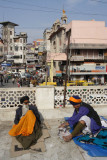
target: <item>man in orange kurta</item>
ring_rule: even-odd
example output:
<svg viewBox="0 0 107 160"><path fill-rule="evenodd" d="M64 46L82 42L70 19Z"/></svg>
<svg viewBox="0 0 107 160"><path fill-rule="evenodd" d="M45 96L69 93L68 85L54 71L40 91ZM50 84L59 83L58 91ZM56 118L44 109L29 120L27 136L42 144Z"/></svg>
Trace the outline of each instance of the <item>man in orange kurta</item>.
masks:
<svg viewBox="0 0 107 160"><path fill-rule="evenodd" d="M36 106L30 105L29 104L29 97L27 96L25 96L20 99L20 103L23 105L19 105L17 111L16 109L16 113L14 123L15 123L12 128L9 132L9 135L14 136L15 136L18 141L22 144L23 148L28 148L37 141L38 138L42 135L41 128L40 123L41 125L40 115Z"/></svg>

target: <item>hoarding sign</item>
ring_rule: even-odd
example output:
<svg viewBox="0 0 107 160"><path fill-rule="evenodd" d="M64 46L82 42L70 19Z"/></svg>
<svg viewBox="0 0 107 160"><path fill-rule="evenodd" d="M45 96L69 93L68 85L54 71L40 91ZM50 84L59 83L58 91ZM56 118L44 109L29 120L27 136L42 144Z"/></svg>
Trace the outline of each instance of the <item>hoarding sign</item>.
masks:
<svg viewBox="0 0 107 160"><path fill-rule="evenodd" d="M98 70L104 70L105 68L105 66L96 66L95 69Z"/></svg>
<svg viewBox="0 0 107 160"><path fill-rule="evenodd" d="M5 67L10 66L12 65L9 63L2 63L1 66L7 66Z"/></svg>

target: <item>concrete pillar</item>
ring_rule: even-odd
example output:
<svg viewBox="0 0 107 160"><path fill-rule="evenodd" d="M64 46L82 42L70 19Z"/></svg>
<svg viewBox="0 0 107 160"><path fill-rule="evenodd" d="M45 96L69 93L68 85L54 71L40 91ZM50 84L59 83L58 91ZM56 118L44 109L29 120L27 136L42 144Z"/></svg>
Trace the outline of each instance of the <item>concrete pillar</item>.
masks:
<svg viewBox="0 0 107 160"><path fill-rule="evenodd" d="M54 86L40 86L36 87L36 94L35 92L36 96L36 104L39 110L40 109L54 109Z"/></svg>

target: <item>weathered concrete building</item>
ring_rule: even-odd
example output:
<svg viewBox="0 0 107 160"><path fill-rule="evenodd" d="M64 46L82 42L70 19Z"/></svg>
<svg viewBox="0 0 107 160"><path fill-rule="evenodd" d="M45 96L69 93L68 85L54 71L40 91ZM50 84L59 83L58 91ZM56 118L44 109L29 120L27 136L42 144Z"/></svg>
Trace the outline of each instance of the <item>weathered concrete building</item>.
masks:
<svg viewBox="0 0 107 160"><path fill-rule="evenodd" d="M23 64L25 63L26 48L27 38L27 34L24 32L20 32L20 34L19 35L15 35L15 26L19 26L18 25L12 22L7 21L5 22L0 22L1 26L2 24L1 30L2 28L2 37L3 43L4 47L3 45L3 51L4 49L3 54L5 55L6 59L6 61L11 63L13 67L10 68L13 69L17 71L21 68L24 68Z"/></svg>
<svg viewBox="0 0 107 160"><path fill-rule="evenodd" d="M0 39L0 62L1 64L4 60L4 45L2 39Z"/></svg>
<svg viewBox="0 0 107 160"><path fill-rule="evenodd" d="M51 30L49 39L50 41L50 52L47 56L47 61L49 61L53 63L53 76L57 76L57 72L61 73L63 75L65 74L66 62L66 50L68 43L68 31L70 31L70 40L68 58L69 62L68 71L68 78L71 80L81 79L90 80L95 80L97 84L98 83L102 83L102 84L107 81L107 32L107 28L104 21L94 21L96 20L86 21L74 20L72 21L68 24L66 24L67 17L66 17L64 11L61 19L63 20L62 23L65 20L65 24L61 23L58 19L53 25ZM64 54L65 54L65 59L62 58ZM59 59L57 58L60 57Z"/></svg>
<svg viewBox="0 0 107 160"><path fill-rule="evenodd" d="M61 22L58 20L56 20L54 24L53 24L51 29L50 31L50 35L48 40L50 40L50 53L48 50L47 58L47 62L50 69L50 78L52 82L53 80L53 76L61 75L60 68L61 63L62 61L66 61L66 54L64 52L65 42L66 28L67 22L67 18L65 14L65 12L63 9L63 14L61 18Z"/></svg>
<svg viewBox="0 0 107 160"><path fill-rule="evenodd" d="M2 25L1 29L1 33L2 37L1 37L3 41L4 45L4 54L7 55L13 55L14 53L14 46L13 39L15 35L15 26L17 26L19 25L9 21L4 21L6 22L0 22L1 26Z"/></svg>
<svg viewBox="0 0 107 160"><path fill-rule="evenodd" d="M22 64L25 63L26 49L27 38L27 34L23 32L20 32L20 34L15 36L14 35L13 41L14 39L14 56L13 57L15 65L16 64L20 64L18 63Z"/></svg>
<svg viewBox="0 0 107 160"><path fill-rule="evenodd" d="M71 79L85 79L87 80L92 79L90 80L95 79L99 81L103 84L106 80L107 82L107 65L106 61L107 47L107 27L105 27L105 22L103 21L98 21L92 20L90 21L71 21L66 27L66 32L70 30L71 32L70 39L70 43L69 47L70 51L69 55L70 63L69 71L71 76ZM67 45L67 40L66 43Z"/></svg>

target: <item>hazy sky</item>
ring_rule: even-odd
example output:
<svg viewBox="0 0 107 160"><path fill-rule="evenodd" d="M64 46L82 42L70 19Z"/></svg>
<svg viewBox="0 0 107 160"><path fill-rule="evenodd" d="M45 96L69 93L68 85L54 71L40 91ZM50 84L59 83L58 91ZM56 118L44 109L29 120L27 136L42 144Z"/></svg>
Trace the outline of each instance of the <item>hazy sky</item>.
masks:
<svg viewBox="0 0 107 160"><path fill-rule="evenodd" d="M17 26L15 30L17 35L21 32L27 32L28 36L28 42L31 42L39 38L42 38L44 30L49 27L52 27L52 25L56 20L61 18L63 7L66 12L66 14L68 18L68 22L72 21L73 20L90 20L94 19L97 21L105 21L107 25L107 0L0 0L0 21L10 21L19 25L20 26Z"/></svg>

